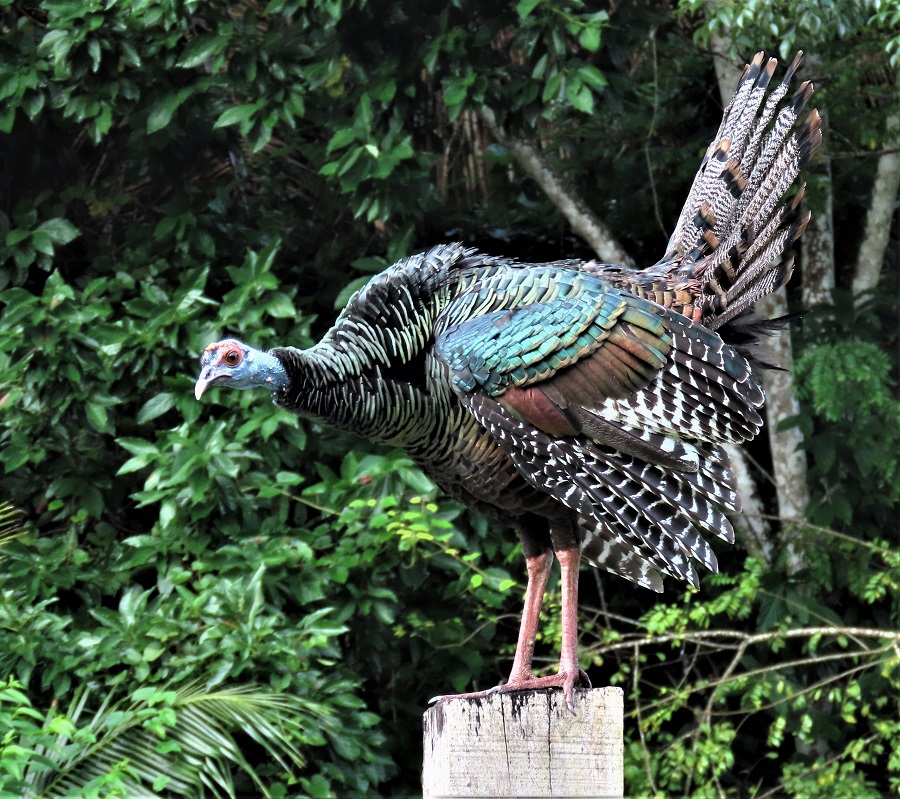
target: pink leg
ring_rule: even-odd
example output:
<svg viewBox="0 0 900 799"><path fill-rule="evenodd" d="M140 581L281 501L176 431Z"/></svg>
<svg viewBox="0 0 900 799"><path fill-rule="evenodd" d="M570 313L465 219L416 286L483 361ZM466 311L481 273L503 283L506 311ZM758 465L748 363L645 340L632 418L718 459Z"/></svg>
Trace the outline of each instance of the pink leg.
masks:
<svg viewBox="0 0 900 799"><path fill-rule="evenodd" d="M584 671L579 668L577 657L578 634L577 620L578 569L580 558L580 552L577 546L560 550L557 554L561 568L562 636L559 672L555 675L539 678L534 676L531 667L540 608L552 560L550 552L526 560L528 575L525 604L512 672L507 684L483 691L436 697L430 701L457 698L479 698L495 693L500 693L556 687L562 687L570 713L575 713L573 692L576 681L580 681L590 687L590 681Z"/></svg>
<svg viewBox="0 0 900 799"><path fill-rule="evenodd" d="M561 598L562 620L560 662L558 676L562 678L562 685L569 710L574 713L573 689L576 681L580 681L590 687L590 681L586 673L580 669L578 662L578 630L577 621L578 599L578 579L580 559L580 549L576 547L560 550L557 554L561 568Z"/></svg>
<svg viewBox="0 0 900 799"><path fill-rule="evenodd" d="M509 680L510 683L523 679L533 678L532 662L541 606L553 559L553 552L549 548L536 557L525 558L528 579L520 628L514 660Z"/></svg>

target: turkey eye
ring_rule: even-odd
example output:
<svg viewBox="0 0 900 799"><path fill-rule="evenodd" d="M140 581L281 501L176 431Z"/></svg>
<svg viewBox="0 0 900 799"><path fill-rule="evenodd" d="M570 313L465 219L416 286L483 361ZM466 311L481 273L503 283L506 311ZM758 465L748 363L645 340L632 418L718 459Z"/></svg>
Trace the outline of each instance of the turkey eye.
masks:
<svg viewBox="0 0 900 799"><path fill-rule="evenodd" d="M224 359L225 364L232 367L238 365L241 359L241 356L239 352L235 350L231 350L225 354Z"/></svg>

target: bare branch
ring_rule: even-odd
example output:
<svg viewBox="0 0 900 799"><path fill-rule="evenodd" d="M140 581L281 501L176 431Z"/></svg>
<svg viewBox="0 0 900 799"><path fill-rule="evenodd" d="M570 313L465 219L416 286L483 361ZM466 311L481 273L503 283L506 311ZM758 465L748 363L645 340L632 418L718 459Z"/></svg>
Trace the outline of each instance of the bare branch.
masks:
<svg viewBox="0 0 900 799"><path fill-rule="evenodd" d="M891 648L900 641L900 631L880 628L830 625L776 630L760 633L749 633L739 630L727 629L683 631L657 635L642 633L625 634L622 641L588 647L588 651L593 656L600 656L617 650L639 648L644 646L683 641L712 643L721 638L723 646L728 639L734 640L736 645L746 647L771 641L820 636L844 636L850 639L874 638L890 642L877 650L868 649L860 642L861 650L855 654L868 654L879 653L887 648ZM786 667L785 662L774 666L778 668Z"/></svg>
<svg viewBox="0 0 900 799"><path fill-rule="evenodd" d="M658 791L654 781L647 743L645 735L644 726L641 716L641 705L639 701L635 701L635 712L638 724L637 725L639 735L641 742L641 747L647 780L655 795ZM633 677L633 689L635 697L639 696L639 675L640 671L639 666L638 647L635 646Z"/></svg>
<svg viewBox="0 0 900 799"><path fill-rule="evenodd" d="M633 267L634 262L607 226L587 205L577 192L565 184L560 175L553 169L535 146L528 141L511 136L500 126L491 108L481 107L480 116L496 139L510 151L524 170L540 187L569 223L573 230L591 246L600 260L609 263L620 263Z"/></svg>
<svg viewBox="0 0 900 799"><path fill-rule="evenodd" d="M650 35L653 70L653 112L644 141L643 149L647 171L648 181L653 199L654 215L663 237L668 238L670 231L667 230L663 221L650 156L650 142L655 135L659 109L659 94L658 63L655 36L655 30Z"/></svg>

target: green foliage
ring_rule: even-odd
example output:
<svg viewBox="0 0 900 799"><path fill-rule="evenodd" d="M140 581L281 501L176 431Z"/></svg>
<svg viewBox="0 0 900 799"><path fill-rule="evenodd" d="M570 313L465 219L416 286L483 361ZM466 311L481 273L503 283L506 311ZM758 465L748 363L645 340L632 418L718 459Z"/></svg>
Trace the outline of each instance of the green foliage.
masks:
<svg viewBox="0 0 900 799"><path fill-rule="evenodd" d="M856 159L861 151L874 151L893 148L892 118L897 114L896 71L900 61L900 7L895 0L860 0L848 3L841 0L801 0L770 2L759 0L741 0L709 3L698 0L679 0L680 12L699 16L695 37L704 46L708 46L711 35L718 35L729 46L727 56L736 63L760 49L776 54L787 63L799 49L806 53L808 64L805 77L813 80L816 90L816 104L826 109L826 126L832 125L839 135L830 137L825 146L832 154L831 172L835 183L835 192L858 190L860 166L866 172L872 164ZM814 213L822 211L815 196L827 190L827 183L818 190L813 169L808 200ZM853 154L850 163L841 163L841 156ZM843 209L836 207L835 213L840 215Z"/></svg>
<svg viewBox="0 0 900 799"><path fill-rule="evenodd" d="M900 500L900 474L895 454L900 448L900 403L895 396L894 364L879 339L883 338L878 307L870 303L855 310L851 298L843 292L835 292L834 305L820 306L808 320L804 337L809 343L794 367L801 384L800 398L804 403L804 414L783 424L799 424L808 442L807 447L811 456L810 478L818 484L820 496L810 511L810 521L825 526L840 522L871 535L882 535L883 526Z"/></svg>
<svg viewBox="0 0 900 799"><path fill-rule="evenodd" d="M490 641L496 622L483 614L510 601L507 591L513 583L505 569L477 565L481 548L494 558L499 550L483 523L469 537L449 526L459 509L433 503L435 488L401 456L346 456L340 476L321 466L319 482L300 497L290 491L311 477L304 462L307 434L297 421L272 405L232 396L234 425L224 418L202 420L186 377L163 377L179 371L179 342L187 323L213 306L203 292L209 271L201 268L185 275L166 293L159 285L119 304L135 281L123 274L76 289L53 272L38 298L19 288L7 290L2 342L7 361L6 397L14 424L4 429L3 459L20 502L40 507L40 525L63 532L26 536L8 547L0 564L5 591L0 602L0 668L49 696L63 697L98 679L132 693L140 686L202 680L208 688L252 679L274 692L317 699L333 721L325 726L300 719L302 745L328 746L331 758L316 757L316 773L291 776L320 790L364 792L385 773L380 735L370 730L377 720L354 695L360 676L339 663L347 658L385 686L386 703L417 708L439 680L420 663L425 649L446 648L441 676L461 690L485 661L465 640ZM253 325L259 334L294 306L271 275L274 246L228 271L238 282L216 308L223 321ZM418 597L428 574L445 585L440 605L422 609ZM128 518L149 520L145 531L120 529L120 502L128 502ZM138 392L135 370L147 365L162 381ZM483 608L467 623L459 614L469 595ZM305 525L310 504L336 518ZM40 335L44 346L23 351L22 344ZM338 642L352 627L353 653Z"/></svg>
<svg viewBox="0 0 900 799"><path fill-rule="evenodd" d="M591 115L595 108L595 95L607 84L603 74L591 61L591 55L599 49L603 30L609 19L607 11L587 11L581 2L550 3L539 0L520 0L515 7L516 17L510 13L511 9L499 7L495 13L482 11L486 29L478 35L486 41L497 40L497 32L506 29L510 34L501 38L502 46L482 56L484 62L471 65L461 74L444 79L444 101L453 120L468 102L476 107L486 103L505 112L520 112L530 125L536 125L540 118L554 120L569 109ZM456 55L472 44L461 38L450 13L444 12L441 21L441 34L425 54L426 63L437 60L440 49ZM510 60L523 67L510 73Z"/></svg>
<svg viewBox="0 0 900 799"><path fill-rule="evenodd" d="M591 650L595 661L615 664L612 680L625 688L637 729L625 752L626 783L635 795L704 797L756 791L756 795L818 796L855 791L865 796L900 785L900 761L895 756L900 689L899 631L871 626L846 626L842 618L810 597L807 585L777 586L770 569L751 559L741 573L718 575L705 581L706 593L687 592L682 602L659 605L634 622L634 631L606 634ZM667 686L658 679L669 663L680 666L680 680ZM878 545L879 554L896 565L898 560L887 544ZM878 603L873 599L866 601L871 614ZM792 759L783 757L786 748L794 750ZM855 549L868 548L864 542L856 540ZM773 773L780 760L780 774Z"/></svg>
<svg viewBox="0 0 900 799"><path fill-rule="evenodd" d="M335 721L325 708L298 697L276 694L247 685L212 691L189 684L177 691L152 686L136 689L127 701L115 698L115 689L104 697L95 713L86 712L91 690L78 688L66 713L52 712L45 718L34 709L21 684L10 678L0 692L0 716L5 733L0 749L0 790L22 796L155 796L161 791L177 796L197 796L205 784L214 795L235 796L235 786L228 765L234 763L252 780L256 790L266 797L284 795L285 785L268 786L247 760L232 734L236 730L256 743L287 770L304 764L298 744L321 742L323 729L336 736ZM307 789L313 782L301 779Z"/></svg>
<svg viewBox="0 0 900 799"><path fill-rule="evenodd" d="M710 34L718 33L730 37L739 34L760 46L771 37L780 44L776 50L782 59L790 59L797 49L810 49L857 38L870 39L881 47L890 60L891 66L896 67L900 58L900 10L895 3L883 0L863 0L853 3L834 1L805 0L790 2L763 2L759 0L740 0L736 2L705 4L697 0L680 0L679 5L682 12L708 11L708 16L696 34L703 41L707 41Z"/></svg>
<svg viewBox="0 0 900 799"><path fill-rule="evenodd" d="M891 391L889 356L872 341L845 339L832 343L816 344L807 349L797 364L797 373L804 385L803 398L809 401L816 416L822 420L822 428L809 446L814 459L814 476L846 483L850 469L861 486L869 486L877 501L893 504L900 500L900 476L896 459L886 455L900 448L900 404ZM845 509L841 515L844 522L850 522L852 509ZM830 524L833 519L813 516L813 520L821 524Z"/></svg>

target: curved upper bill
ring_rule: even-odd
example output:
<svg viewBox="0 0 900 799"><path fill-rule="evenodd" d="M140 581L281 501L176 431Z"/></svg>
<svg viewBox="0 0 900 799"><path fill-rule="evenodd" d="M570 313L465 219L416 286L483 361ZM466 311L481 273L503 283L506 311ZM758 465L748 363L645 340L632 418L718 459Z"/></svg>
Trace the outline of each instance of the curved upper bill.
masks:
<svg viewBox="0 0 900 799"><path fill-rule="evenodd" d="M202 376L196 381L195 388L195 397L198 401L210 384L209 380Z"/></svg>
<svg viewBox="0 0 900 799"><path fill-rule="evenodd" d="M214 367L207 366L202 369L196 382L194 391L196 399L199 400L205 391L212 385L231 376L224 373L215 373Z"/></svg>

